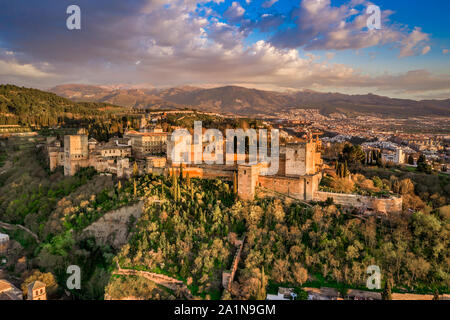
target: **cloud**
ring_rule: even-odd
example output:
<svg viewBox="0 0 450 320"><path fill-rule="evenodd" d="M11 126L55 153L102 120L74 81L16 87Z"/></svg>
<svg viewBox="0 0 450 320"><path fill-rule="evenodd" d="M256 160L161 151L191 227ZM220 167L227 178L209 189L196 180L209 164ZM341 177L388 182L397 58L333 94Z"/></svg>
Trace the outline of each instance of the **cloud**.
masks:
<svg viewBox="0 0 450 320"><path fill-rule="evenodd" d="M333 52L327 52L326 55L325 54L327 60L331 60L335 57L335 53Z"/></svg>
<svg viewBox="0 0 450 320"><path fill-rule="evenodd" d="M406 57L410 56L415 55L418 46L425 41L429 40L429 35L426 34L422 32L420 28L416 27L411 34L404 38L402 42L403 47L402 48L400 52L399 57ZM425 54L432 48L428 47L424 47L422 50L422 54Z"/></svg>
<svg viewBox="0 0 450 320"><path fill-rule="evenodd" d="M224 16L226 18L230 20L236 20L240 18L244 15L245 11L245 9L238 3L240 2L233 2L231 6L225 11Z"/></svg>
<svg viewBox="0 0 450 320"><path fill-rule="evenodd" d="M31 64L21 64L14 61L8 61L0 60L0 76L6 76L4 77L10 76L14 77L39 78L45 78L52 77L55 75L39 70L39 68Z"/></svg>
<svg viewBox="0 0 450 320"><path fill-rule="evenodd" d="M267 1L263 2L262 7L265 8L269 8L273 6L277 1L278 3L278 0L265 0Z"/></svg>
<svg viewBox="0 0 450 320"><path fill-rule="evenodd" d="M356 12L349 12L348 7L331 8L329 1L323 0L320 4L304 0L305 8L313 13L311 27L301 24L305 34L295 34L295 45L285 46L274 40L261 40L250 44L247 40L249 29L256 28L268 30L283 23L284 16L276 13L266 13L257 21L244 23L244 27L239 27L212 12L199 14L199 5L210 1L180 0L132 0L125 2L121 0L78 0L82 13L82 31L68 31L65 26L64 13L71 1L59 0L56 4L51 0L25 4L20 2L6 0L4 9L0 13L0 43L5 51L13 52L13 61L4 54L0 55L0 74L4 80L14 81L40 87L61 83L126 84L152 83L156 86L194 85L206 83L230 84L237 83L261 87L271 87L280 89L299 88L367 88L400 93L424 93L450 89L449 75L435 75L423 70L395 75L370 76L361 71L344 64L332 63L333 52L323 53L326 59L297 50L298 44L302 44L306 49L324 47L328 50L361 47L402 39L405 56L415 51L426 38L418 28L405 38L401 32L387 29L371 34L368 39L353 33L356 27L361 28L365 22ZM241 20L246 11L235 1L228 9L231 17ZM338 23L337 28L330 30L321 24L331 20L337 22L350 15L356 17L349 25ZM326 35L320 39L310 38L318 35ZM282 35L278 34L276 39L282 40Z"/></svg>
<svg viewBox="0 0 450 320"><path fill-rule="evenodd" d="M274 29L278 28L279 26L283 24L285 18L283 15L274 13L265 13L257 20L249 20L243 21L241 29L247 33L253 30L257 29L263 32L270 32Z"/></svg>
<svg viewBox="0 0 450 320"><path fill-rule="evenodd" d="M427 53L431 51L431 47L429 46L427 46L423 48L422 51L422 55L426 55Z"/></svg>
<svg viewBox="0 0 450 320"><path fill-rule="evenodd" d="M337 50L362 49L381 45L392 44L401 48L400 57L415 55L419 52L418 47L423 43L429 40L429 35L422 32L420 28L416 28L409 34L404 27L390 23L389 17L393 12L388 10L382 11L382 30L368 30L367 23L368 16L364 9L371 3L364 0L354 0L337 7L332 5L330 0L303 0L298 8L294 9L291 14L292 19L289 20L289 26L294 21L295 25L284 28L280 31L275 32L270 41L278 47L287 48L302 48L306 50Z"/></svg>

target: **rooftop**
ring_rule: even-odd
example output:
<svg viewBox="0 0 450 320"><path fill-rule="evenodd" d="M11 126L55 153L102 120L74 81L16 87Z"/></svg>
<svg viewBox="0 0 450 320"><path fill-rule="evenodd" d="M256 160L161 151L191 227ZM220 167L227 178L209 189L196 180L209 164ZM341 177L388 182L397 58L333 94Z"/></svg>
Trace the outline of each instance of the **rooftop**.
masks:
<svg viewBox="0 0 450 320"><path fill-rule="evenodd" d="M33 282L28 285L28 289L30 290L34 290L42 288L45 288L46 286L46 284L42 282L38 281L35 281Z"/></svg>

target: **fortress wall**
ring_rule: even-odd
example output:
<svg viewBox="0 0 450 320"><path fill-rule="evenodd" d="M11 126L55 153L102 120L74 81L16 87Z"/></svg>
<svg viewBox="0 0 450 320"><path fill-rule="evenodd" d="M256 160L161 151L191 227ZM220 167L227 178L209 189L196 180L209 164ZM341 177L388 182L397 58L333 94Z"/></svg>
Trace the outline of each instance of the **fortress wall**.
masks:
<svg viewBox="0 0 450 320"><path fill-rule="evenodd" d="M244 244L245 240L245 235L244 238L236 243L238 246L238 248L233 259L232 265L230 270L228 271L223 272L222 277L222 284L226 290L230 290L231 289L231 285L234 279L235 274L237 270Z"/></svg>
<svg viewBox="0 0 450 320"><path fill-rule="evenodd" d="M281 193L294 198L299 199L304 199L304 190L305 192L304 183L304 179L296 178L292 178L276 176L259 176L257 186L274 191L278 193Z"/></svg>
<svg viewBox="0 0 450 320"><path fill-rule="evenodd" d="M257 186L274 191L278 193L284 194L290 197L301 200L309 201L313 200L314 196L314 192L318 189L318 185L320 180L320 174L311 176L293 177L269 176L259 176Z"/></svg>
<svg viewBox="0 0 450 320"><path fill-rule="evenodd" d="M221 170L213 168L203 167L205 168L199 167L183 167L183 177L186 177L188 173L190 178L208 179L223 178L227 180L233 180L234 171L226 170ZM180 170L179 167L174 167L169 169L169 173L174 172L178 175Z"/></svg>
<svg viewBox="0 0 450 320"><path fill-rule="evenodd" d="M387 213L397 213L402 211L402 198L398 198L394 197L387 199L368 197L359 195L351 194L343 194L323 192L317 191L314 195L314 201L325 201L329 198L333 199L335 203L344 206L349 206L357 208L365 208L371 209L378 212Z"/></svg>
<svg viewBox="0 0 450 320"><path fill-rule="evenodd" d="M203 177L208 179L221 178L228 180L233 180L234 172L232 171L216 170L208 169L204 169L203 173Z"/></svg>

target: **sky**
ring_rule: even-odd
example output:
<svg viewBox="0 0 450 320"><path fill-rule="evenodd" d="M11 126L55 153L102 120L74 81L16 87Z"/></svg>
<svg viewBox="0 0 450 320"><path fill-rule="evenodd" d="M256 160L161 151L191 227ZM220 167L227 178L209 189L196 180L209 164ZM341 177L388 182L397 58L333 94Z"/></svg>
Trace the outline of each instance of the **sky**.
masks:
<svg viewBox="0 0 450 320"><path fill-rule="evenodd" d="M0 0L0 82L44 89L61 84L74 83L143 88L184 86L185 85L211 87L226 85L239 85L253 88L282 91L311 89L317 91L356 94L373 93L392 97L416 99L450 99L450 0L415 1L411 0L230 0L4 0ZM78 5L81 13L81 30L68 30L66 22L71 15L66 12L69 5ZM374 22L366 10L373 5L380 7L381 29L368 28L368 20Z"/></svg>

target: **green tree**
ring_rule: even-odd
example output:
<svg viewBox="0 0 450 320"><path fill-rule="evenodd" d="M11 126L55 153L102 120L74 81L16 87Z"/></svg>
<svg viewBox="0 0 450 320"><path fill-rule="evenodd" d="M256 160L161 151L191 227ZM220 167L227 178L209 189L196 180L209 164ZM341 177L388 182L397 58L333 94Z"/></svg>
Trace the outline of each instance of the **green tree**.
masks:
<svg viewBox="0 0 450 320"><path fill-rule="evenodd" d="M439 295L439 290L437 289L435 289L433 297L433 300L437 301L440 300Z"/></svg>
<svg viewBox="0 0 450 320"><path fill-rule="evenodd" d="M383 292L382 293L382 300L392 300L392 291L391 284L391 280L390 278L386 280Z"/></svg>
<svg viewBox="0 0 450 320"><path fill-rule="evenodd" d="M260 300L261 301L266 299L266 281L265 276L264 267L262 267L261 272L260 285L259 285L256 297L256 300Z"/></svg>
<svg viewBox="0 0 450 320"><path fill-rule="evenodd" d="M423 154L421 154L418 159L417 164L417 170L424 173L431 174L432 170L431 166L430 166L427 162L426 156Z"/></svg>
<svg viewBox="0 0 450 320"><path fill-rule="evenodd" d="M182 164L180 164L179 177L180 182L184 181L183 180L183 169Z"/></svg>
<svg viewBox="0 0 450 320"><path fill-rule="evenodd" d="M361 146L357 145L358 146L347 144L346 144L343 150L342 157L342 159L347 161L349 163L357 163L364 164L366 160L366 155Z"/></svg>
<svg viewBox="0 0 450 320"><path fill-rule="evenodd" d="M139 170L136 162L134 162L133 169L133 173L132 173L134 177L137 177L139 174Z"/></svg>

